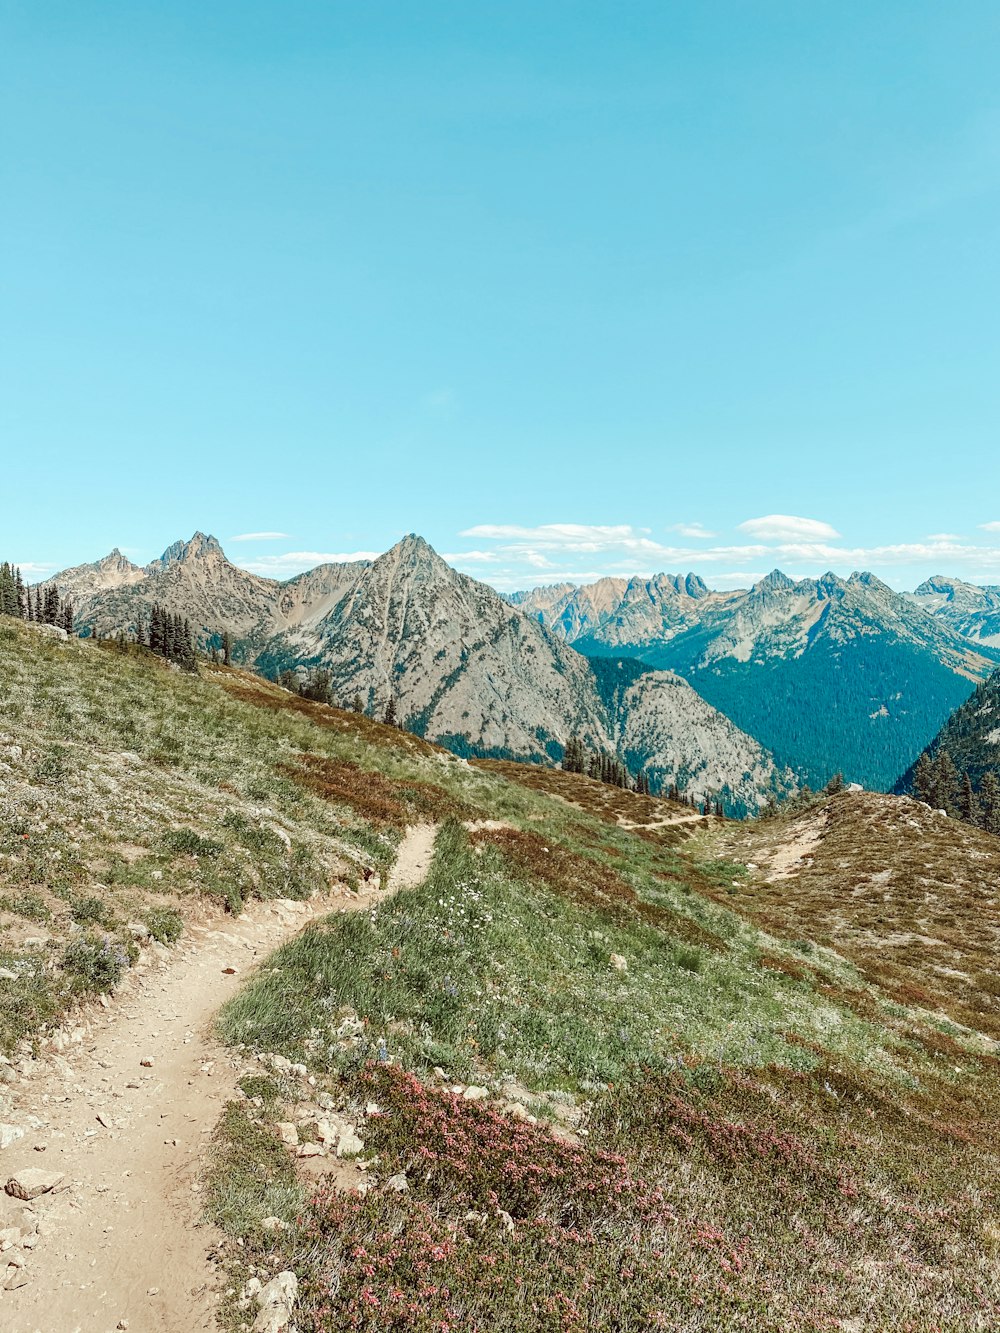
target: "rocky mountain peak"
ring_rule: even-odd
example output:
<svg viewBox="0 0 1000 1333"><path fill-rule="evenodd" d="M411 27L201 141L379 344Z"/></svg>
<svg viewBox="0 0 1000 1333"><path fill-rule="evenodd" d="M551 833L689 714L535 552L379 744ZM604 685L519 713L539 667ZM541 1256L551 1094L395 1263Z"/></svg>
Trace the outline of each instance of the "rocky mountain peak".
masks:
<svg viewBox="0 0 1000 1333"><path fill-rule="evenodd" d="M214 556L225 558L221 545L214 536L196 530L190 541L179 540L167 547L160 558L152 563L154 566L165 567L172 564L207 558Z"/></svg>
<svg viewBox="0 0 1000 1333"><path fill-rule="evenodd" d="M775 569L751 587L751 593L760 595L785 591L792 589L795 585L793 580L786 575L779 569Z"/></svg>

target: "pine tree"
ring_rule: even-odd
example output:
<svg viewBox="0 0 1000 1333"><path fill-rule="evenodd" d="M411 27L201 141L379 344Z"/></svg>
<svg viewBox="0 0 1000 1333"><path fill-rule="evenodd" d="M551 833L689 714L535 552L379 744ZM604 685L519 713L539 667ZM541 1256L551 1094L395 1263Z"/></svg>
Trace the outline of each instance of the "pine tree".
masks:
<svg viewBox="0 0 1000 1333"><path fill-rule="evenodd" d="M352 711L358 714L362 714L364 710L361 696L358 692L354 697L352 704Z"/></svg>
<svg viewBox="0 0 1000 1333"><path fill-rule="evenodd" d="M982 811L982 823L985 830L990 833L1000 835L1000 782L996 773L991 770L986 772L981 783L980 796Z"/></svg>
<svg viewBox="0 0 1000 1333"><path fill-rule="evenodd" d="M935 807L936 803L937 776L935 768L928 754L925 750L920 756L915 767L914 778L914 787L917 798L929 806Z"/></svg>
<svg viewBox="0 0 1000 1333"><path fill-rule="evenodd" d="M949 815L954 816L956 812L956 804L958 795L959 779L958 771L947 750L941 750L936 760L936 788L935 792L937 807L943 809Z"/></svg>
<svg viewBox="0 0 1000 1333"><path fill-rule="evenodd" d="M981 821L981 814L980 803L973 787L970 775L966 772L962 778L958 802L958 811L960 818L971 825L978 826Z"/></svg>
<svg viewBox="0 0 1000 1333"><path fill-rule="evenodd" d="M398 725L394 698L390 696L384 713L383 722L385 725L394 727Z"/></svg>
<svg viewBox="0 0 1000 1333"><path fill-rule="evenodd" d="M232 636L228 629L223 632L222 641L223 663L228 667L232 665Z"/></svg>

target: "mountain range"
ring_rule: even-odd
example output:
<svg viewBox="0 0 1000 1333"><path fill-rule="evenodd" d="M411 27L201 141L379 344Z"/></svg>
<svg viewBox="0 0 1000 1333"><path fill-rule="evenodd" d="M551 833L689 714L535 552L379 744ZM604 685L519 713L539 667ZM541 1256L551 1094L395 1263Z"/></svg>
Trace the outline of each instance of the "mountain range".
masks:
<svg viewBox="0 0 1000 1333"><path fill-rule="evenodd" d="M818 579L793 580L777 569L748 589L713 591L696 575L601 580L584 588L563 584L513 595L511 601L586 655L624 655L685 676L701 695L813 784L825 783L837 770L869 787L886 790L1000 657L1000 637L991 642L991 605L1000 613L1000 597L991 603L995 591L940 578L928 581L911 598L896 592L869 572L858 572L845 579L829 573Z"/></svg>
<svg viewBox="0 0 1000 1333"><path fill-rule="evenodd" d="M219 647L224 629L234 635L236 659L273 678L284 670L328 670L334 699L347 706L356 695L371 715L381 715L390 698L406 727L465 756L557 761L571 735L591 749L619 755L634 772L645 771L655 788L675 782L696 798L719 793L732 813L751 811L794 787L794 774L777 764L763 746L708 703L679 675L628 660L594 664L533 617L503 599L495 590L452 569L422 538L410 534L377 560L324 565L284 582L263 578L232 565L215 538L197 532L190 541L173 543L159 558L140 568L116 550L97 562L66 570L49 580L76 605L77 624L105 635L134 632L156 604L188 618L201 648Z"/></svg>
<svg viewBox="0 0 1000 1333"><path fill-rule="evenodd" d="M936 575L910 594L898 593L869 572L794 581L777 569L747 589L713 591L698 574L602 579L590 585L561 584L506 596L450 567L421 537L410 534L378 559L322 565L285 581L258 576L231 564L216 539L199 532L140 568L116 550L99 561L65 570L51 580L76 606L78 623L104 634L133 631L157 603L189 618L201 648L219 647L224 629L235 637L235 659L274 679L282 670L328 670L336 700L346 704L358 694L367 712L378 715L391 697L405 726L464 755L554 761L573 734L591 748L617 754L656 783L677 781L696 797L722 790L733 811L751 810L799 780L822 786L836 771L866 786L887 791L1000 658L1000 592Z"/></svg>

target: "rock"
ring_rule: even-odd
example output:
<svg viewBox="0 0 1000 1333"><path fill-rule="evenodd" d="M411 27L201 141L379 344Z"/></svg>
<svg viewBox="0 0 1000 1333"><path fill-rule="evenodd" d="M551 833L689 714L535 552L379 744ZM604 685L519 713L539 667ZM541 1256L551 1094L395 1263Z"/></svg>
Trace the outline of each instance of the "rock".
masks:
<svg viewBox="0 0 1000 1333"><path fill-rule="evenodd" d="M22 1200L29 1201L53 1190L63 1183L64 1177L63 1173L47 1171L36 1168L28 1168L9 1178L5 1186L6 1194Z"/></svg>
<svg viewBox="0 0 1000 1333"><path fill-rule="evenodd" d="M326 1150L321 1143L313 1142L307 1142L299 1145L296 1151L296 1156L300 1158L308 1158L326 1155Z"/></svg>
<svg viewBox="0 0 1000 1333"><path fill-rule="evenodd" d="M360 1138L351 1126L345 1126L341 1131L338 1138L336 1153L338 1158L360 1154L364 1149L364 1140Z"/></svg>
<svg viewBox="0 0 1000 1333"><path fill-rule="evenodd" d="M146 1068L152 1068L154 1064L153 1058L149 1057L143 1057L140 1061L140 1066Z"/></svg>
<svg viewBox="0 0 1000 1333"><path fill-rule="evenodd" d="M66 630L61 627L41 622L26 622L32 631L43 636L57 641L64 642L68 640L68 634Z"/></svg>
<svg viewBox="0 0 1000 1333"><path fill-rule="evenodd" d="M0 968L0 980L5 980L16 981L18 978L18 974L10 969L4 968Z"/></svg>
<svg viewBox="0 0 1000 1333"><path fill-rule="evenodd" d="M407 1193L409 1190L408 1180L405 1172L400 1172L388 1179L386 1183L386 1187L398 1193Z"/></svg>
<svg viewBox="0 0 1000 1333"><path fill-rule="evenodd" d="M0 1227L0 1252L5 1252L16 1246L20 1246L22 1239L22 1234L20 1228L16 1226Z"/></svg>
<svg viewBox="0 0 1000 1333"><path fill-rule="evenodd" d="M12 1264L7 1268L5 1278L3 1284L4 1289L10 1291L25 1286L30 1279L27 1272L24 1268Z"/></svg>
<svg viewBox="0 0 1000 1333"><path fill-rule="evenodd" d="M479 1101L487 1099L489 1095L489 1090L484 1087L471 1085L466 1087L462 1095L463 1099L467 1101Z"/></svg>
<svg viewBox="0 0 1000 1333"><path fill-rule="evenodd" d="M327 1119L317 1121L317 1129L320 1141L327 1148L335 1147L343 1128L342 1122L334 1123Z"/></svg>
<svg viewBox="0 0 1000 1333"><path fill-rule="evenodd" d="M127 927L133 939L140 941L144 941L150 938L150 932L148 927L142 922L130 922Z"/></svg>
<svg viewBox="0 0 1000 1333"><path fill-rule="evenodd" d="M296 1147L299 1143L299 1138L297 1128L295 1124L291 1122L279 1122L274 1126L282 1142L289 1146Z"/></svg>
<svg viewBox="0 0 1000 1333"><path fill-rule="evenodd" d="M8 1148L12 1144L24 1136L25 1131L22 1127L7 1123L0 1124L0 1150Z"/></svg>
<svg viewBox="0 0 1000 1333"><path fill-rule="evenodd" d="M256 1296L261 1309L252 1327L253 1333L287 1333L290 1329L293 1309L297 1296L297 1279L293 1271L287 1270L280 1273L263 1287Z"/></svg>
<svg viewBox="0 0 1000 1333"><path fill-rule="evenodd" d="M286 1221L276 1216L271 1216L262 1219L261 1224L262 1229L269 1231L285 1231L290 1229L290 1224Z"/></svg>
<svg viewBox="0 0 1000 1333"><path fill-rule="evenodd" d="M612 953L609 960L612 968L619 971L628 971L628 960L622 955L616 953Z"/></svg>

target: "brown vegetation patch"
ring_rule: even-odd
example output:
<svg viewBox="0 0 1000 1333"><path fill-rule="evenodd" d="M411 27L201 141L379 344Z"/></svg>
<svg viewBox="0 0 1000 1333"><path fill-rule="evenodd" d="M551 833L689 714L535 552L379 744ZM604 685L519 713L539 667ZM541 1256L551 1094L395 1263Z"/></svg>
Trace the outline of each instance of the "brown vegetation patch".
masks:
<svg viewBox="0 0 1000 1333"><path fill-rule="evenodd" d="M724 949L721 941L690 918L681 915L664 906L644 901L616 871L595 861L548 842L537 833L508 828L484 829L472 834L470 840L474 845L489 844L497 847L519 872L529 879L539 880L559 894L582 906L597 910L614 920L642 920L664 931L671 936L716 951Z"/></svg>
<svg viewBox="0 0 1000 1333"><path fill-rule="evenodd" d="M400 829L410 824L450 817L464 818L470 810L439 786L425 780L391 780L376 771L366 770L351 762L309 754L301 754L298 765L280 764L281 771L325 800L348 807L365 819L376 824L387 824Z"/></svg>
<svg viewBox="0 0 1000 1333"><path fill-rule="evenodd" d="M692 815L690 807L663 798L641 795L586 776L539 765L496 760L471 760L474 766L503 777L535 791L559 798L604 821L639 832L644 828L655 828L668 819L673 820Z"/></svg>

